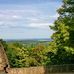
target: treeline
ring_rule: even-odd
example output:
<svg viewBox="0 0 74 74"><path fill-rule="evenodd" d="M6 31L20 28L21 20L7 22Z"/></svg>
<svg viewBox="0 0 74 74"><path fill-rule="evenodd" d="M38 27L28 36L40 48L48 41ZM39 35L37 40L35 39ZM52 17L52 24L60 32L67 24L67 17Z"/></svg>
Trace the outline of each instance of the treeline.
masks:
<svg viewBox="0 0 74 74"><path fill-rule="evenodd" d="M55 32L52 36L53 41L50 43L49 49L51 53L49 53L50 58L53 64L73 64L74 62L74 0L63 0L63 6L62 4L61 9L60 7L57 11L59 15L59 16L55 22L54 21L54 26L50 26L52 30L53 29Z"/></svg>
<svg viewBox="0 0 74 74"><path fill-rule="evenodd" d="M25 43L15 42L11 42L7 43L3 42L7 56L8 56L9 62L11 67L25 67L38 66L44 66L49 65L47 64L51 61L50 60L48 56L47 57L48 51L47 49L49 44L48 43L47 41L46 44L44 42L40 43L42 42L37 42L35 46L34 42L33 44L28 43L28 45L27 43L25 47Z"/></svg>

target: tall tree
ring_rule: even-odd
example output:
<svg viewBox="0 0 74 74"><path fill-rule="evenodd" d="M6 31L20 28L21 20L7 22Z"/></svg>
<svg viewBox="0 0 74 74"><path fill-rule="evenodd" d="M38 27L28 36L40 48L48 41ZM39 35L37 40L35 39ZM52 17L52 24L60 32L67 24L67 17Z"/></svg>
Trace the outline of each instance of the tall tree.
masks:
<svg viewBox="0 0 74 74"><path fill-rule="evenodd" d="M51 42L50 43L50 47L49 45L50 52L54 53L53 54L49 53L52 63L53 64L67 64L74 63L74 57L73 59L74 55L74 0L63 0L63 6L62 4L61 9L60 7L57 11L59 15L58 19L54 22L54 26L50 26L52 30L53 29L55 32L52 36L53 41Z"/></svg>

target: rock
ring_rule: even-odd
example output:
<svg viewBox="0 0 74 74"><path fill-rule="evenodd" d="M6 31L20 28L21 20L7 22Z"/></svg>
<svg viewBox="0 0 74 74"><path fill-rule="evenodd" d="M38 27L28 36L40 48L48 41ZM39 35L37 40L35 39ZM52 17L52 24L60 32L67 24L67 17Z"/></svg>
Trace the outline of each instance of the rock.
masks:
<svg viewBox="0 0 74 74"><path fill-rule="evenodd" d="M7 67L9 67L9 64L8 59L5 52L3 45L2 45L0 41L0 74L7 74L5 72ZM3 71L3 72L2 73L2 71Z"/></svg>

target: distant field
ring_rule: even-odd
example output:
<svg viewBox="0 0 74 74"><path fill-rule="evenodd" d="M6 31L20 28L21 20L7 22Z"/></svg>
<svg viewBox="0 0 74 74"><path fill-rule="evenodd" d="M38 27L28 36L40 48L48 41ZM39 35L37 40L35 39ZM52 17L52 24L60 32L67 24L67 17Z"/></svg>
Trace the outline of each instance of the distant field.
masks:
<svg viewBox="0 0 74 74"><path fill-rule="evenodd" d="M32 46L32 48L37 46L38 45L44 45L42 46L48 47L49 45L50 40L51 41L50 37L49 39L32 39L20 40L6 40L7 44L20 43L18 44L24 45L22 46L29 48L27 47L31 48Z"/></svg>

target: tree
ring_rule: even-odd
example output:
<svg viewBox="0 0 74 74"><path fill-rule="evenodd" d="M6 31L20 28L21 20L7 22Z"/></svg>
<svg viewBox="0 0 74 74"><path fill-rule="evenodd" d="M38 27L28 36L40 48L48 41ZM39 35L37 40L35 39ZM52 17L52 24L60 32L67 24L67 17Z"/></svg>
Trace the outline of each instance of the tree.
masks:
<svg viewBox="0 0 74 74"><path fill-rule="evenodd" d="M63 6L62 4L61 9L60 7L57 11L59 15L58 19L54 22L54 26L50 26L51 28L52 29L56 32L54 33L53 34L51 38L54 40L51 42L50 43L49 50L50 48L49 52L53 53L52 54L48 53L49 57L50 56L52 63L53 64L68 64L66 63L70 64L68 63L74 63L74 57L73 59L74 55L74 0L63 0Z"/></svg>
<svg viewBox="0 0 74 74"><path fill-rule="evenodd" d="M6 50L6 51L9 61L11 67L25 67L38 66L46 65L47 64L49 60L46 54L48 51L46 49L45 45L41 44L37 44L34 48L31 47L28 49L23 46L23 44L15 42L12 42L7 44L8 46ZM28 47L31 45L27 44Z"/></svg>

